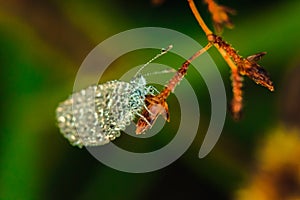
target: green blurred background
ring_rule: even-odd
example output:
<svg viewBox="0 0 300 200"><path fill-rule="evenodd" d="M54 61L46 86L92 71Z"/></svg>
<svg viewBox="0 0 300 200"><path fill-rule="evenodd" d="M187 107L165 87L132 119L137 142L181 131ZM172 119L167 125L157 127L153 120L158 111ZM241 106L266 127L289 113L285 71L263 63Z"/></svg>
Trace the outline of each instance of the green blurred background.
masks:
<svg viewBox="0 0 300 200"><path fill-rule="evenodd" d="M66 98L71 93L77 70L88 53L98 44L114 34L133 28L151 26L163 27L176 30L192 37L202 45L206 44L205 36L195 20L185 0L163 0L159 1L143 0L66 1L48 0L44 1L26 0L18 0L6 1L2 0L0 10L0 34L1 96L0 175L0 199L164 199L169 198L232 199L237 190L244 186L252 172L256 161L256 150L265 136L281 125L297 127L300 123L299 91L300 67L300 23L299 18L300 2L296 0L284 1L253 1L247 0L231 1L227 0L218 2L237 10L237 14L231 18L235 25L234 29L224 31L223 37L235 47L241 55L246 56L263 51L269 52L259 63L270 73L276 89L273 93L245 78L244 97L245 106L243 119L239 122L234 122L228 113L224 129L219 141L211 153L203 159L198 159L198 152L209 123L209 96L202 79L193 75L194 69L190 69L187 78L192 84L199 98L201 113L201 120L198 134L192 145L182 157L169 166L157 171L143 174L133 174L117 171L106 166L99 162L84 149L73 147L63 138L55 124L55 109L58 103ZM176 116L181 114L176 112L176 98L172 95L169 100L172 121L163 132L146 142L124 136L119 138L115 143L129 149L133 146L139 151L148 151L162 147L173 138L176 131ZM133 66L144 63L154 56L156 51L148 51L125 56L104 73L103 81L116 79ZM228 101L231 97L230 70L215 48L208 51L218 66L225 84ZM209 14L204 3L196 1L198 7L209 27L212 23ZM178 68L183 60L165 57L164 63Z"/></svg>

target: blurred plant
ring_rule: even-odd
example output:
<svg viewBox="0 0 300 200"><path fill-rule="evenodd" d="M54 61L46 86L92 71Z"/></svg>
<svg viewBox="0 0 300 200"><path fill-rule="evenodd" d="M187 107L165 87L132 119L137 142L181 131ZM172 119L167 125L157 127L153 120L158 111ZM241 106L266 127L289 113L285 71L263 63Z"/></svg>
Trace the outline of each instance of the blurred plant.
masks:
<svg viewBox="0 0 300 200"><path fill-rule="evenodd" d="M299 100L300 98L299 81L300 70L298 62L287 74L280 94L281 98L280 109L281 120L284 125L270 132L270 133L259 146L256 155L256 168L254 172L250 173L250 179L245 186L236 192L236 199L240 200L255 199L270 199L274 200L281 199L300 199L300 147Z"/></svg>
<svg viewBox="0 0 300 200"><path fill-rule="evenodd" d="M151 0L151 4L154 6L159 6L165 3L165 0Z"/></svg>
<svg viewBox="0 0 300 200"><path fill-rule="evenodd" d="M293 128L295 127L300 128L300 103L299 105L300 97L300 87L299 89L300 81L300 63L298 60L295 64L285 76L281 90L280 97L281 95L280 102L279 110L281 118L281 119L285 124L286 125ZM295 55L299 58L300 56L299 54Z"/></svg>
<svg viewBox="0 0 300 200"><path fill-rule="evenodd" d="M257 153L257 164L255 172L251 175L250 180L245 187L237 191L236 196L236 200L250 200L254 199L259 200L279 200L286 199L284 200L300 199L300 159L299 161L300 153L300 129L288 129L284 127L279 127L268 136L263 142Z"/></svg>
<svg viewBox="0 0 300 200"><path fill-rule="evenodd" d="M245 75L252 79L255 82L267 88L272 92L274 89L273 84L266 70L255 62L267 53L263 52L249 56L246 59L239 55L235 49L218 35L214 34L208 27L202 18L195 5L193 0L188 0L189 6L200 26L207 36L208 43L204 48L197 52L181 66L177 72L169 82L169 84L157 95L148 95L145 100L147 105L147 109L145 108L142 112L143 117L139 119L137 124L136 133L139 134L145 131L151 127L159 115L163 115L166 120L170 121L166 100L170 93L186 74L191 61L205 52L212 46L216 47L231 69L231 74L233 97L231 104L231 111L233 118L237 120L240 119L243 103L242 92L243 80L242 76ZM231 9L219 5L212 0L204 0L208 4L208 8L212 15L215 26L220 31L223 25L231 28L233 26L227 14L228 12L235 13Z"/></svg>
<svg viewBox="0 0 300 200"><path fill-rule="evenodd" d="M204 2L208 5L208 9L212 16L213 21L215 29L217 33L221 33L223 29L223 25L224 25L228 28L233 28L233 24L230 19L228 15L229 14L235 14L236 12L236 11L228 7L224 6L222 6L218 4L212 0L204 0Z"/></svg>

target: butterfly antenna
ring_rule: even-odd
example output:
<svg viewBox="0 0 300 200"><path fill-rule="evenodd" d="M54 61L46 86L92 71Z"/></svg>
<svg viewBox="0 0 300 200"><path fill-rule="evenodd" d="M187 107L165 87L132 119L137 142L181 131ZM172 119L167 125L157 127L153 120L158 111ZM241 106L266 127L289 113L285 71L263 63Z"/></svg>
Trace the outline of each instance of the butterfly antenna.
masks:
<svg viewBox="0 0 300 200"><path fill-rule="evenodd" d="M139 69L135 75L135 78L139 73L140 75L140 73L145 67L158 58L166 53L173 48L173 45L169 45L166 49L164 48L161 49L161 52L154 57L146 63Z"/></svg>
<svg viewBox="0 0 300 200"><path fill-rule="evenodd" d="M178 71L176 70L172 68L173 69L168 69L156 72L152 72L144 74L142 75L145 77L154 75L163 74L170 73L174 73Z"/></svg>

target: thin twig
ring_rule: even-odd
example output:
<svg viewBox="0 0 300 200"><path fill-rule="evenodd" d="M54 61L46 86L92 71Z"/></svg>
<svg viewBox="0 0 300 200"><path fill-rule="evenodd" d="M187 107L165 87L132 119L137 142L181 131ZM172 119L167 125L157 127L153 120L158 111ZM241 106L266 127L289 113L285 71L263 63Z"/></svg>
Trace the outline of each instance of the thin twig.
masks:
<svg viewBox="0 0 300 200"><path fill-rule="evenodd" d="M169 96L170 92L174 91L174 90L176 86L182 79L186 74L189 66L192 61L201 55L209 49L212 45L213 44L209 43L207 45L195 53L187 60L186 60L178 70L177 72L172 78L164 89L160 94L161 97L165 99Z"/></svg>
<svg viewBox="0 0 300 200"><path fill-rule="evenodd" d="M194 15L200 26L203 30L207 36L211 34L213 34L213 32L209 29L204 21L201 16L197 9L195 4L193 0L188 0L188 1L190 8L192 11Z"/></svg>

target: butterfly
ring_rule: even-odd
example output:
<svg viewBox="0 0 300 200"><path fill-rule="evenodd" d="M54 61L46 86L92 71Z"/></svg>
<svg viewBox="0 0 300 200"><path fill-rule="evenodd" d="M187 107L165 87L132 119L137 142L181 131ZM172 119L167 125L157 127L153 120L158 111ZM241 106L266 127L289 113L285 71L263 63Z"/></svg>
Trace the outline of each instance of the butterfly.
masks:
<svg viewBox="0 0 300 200"><path fill-rule="evenodd" d="M141 72L147 65L162 55L168 52L172 48L172 44L168 48L160 50L162 51L141 67L132 79L128 82L118 80L114 80L104 83L90 86L72 94L64 101L59 104L56 110L56 116L57 124L62 134L72 145L80 147L87 146L97 146L106 144L120 136L121 131L124 131L137 116L143 119L149 125L151 125L144 116L139 113L144 109L147 109L145 102L146 96L150 95L152 96L159 92L157 90L154 86L148 86L146 80Z"/></svg>

